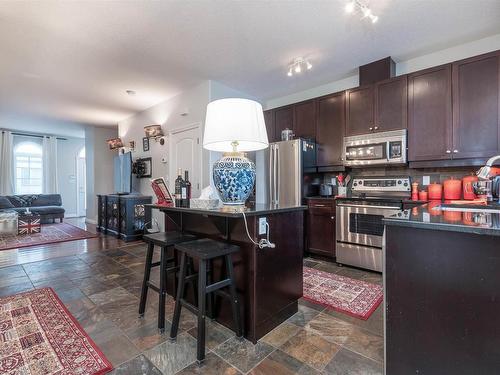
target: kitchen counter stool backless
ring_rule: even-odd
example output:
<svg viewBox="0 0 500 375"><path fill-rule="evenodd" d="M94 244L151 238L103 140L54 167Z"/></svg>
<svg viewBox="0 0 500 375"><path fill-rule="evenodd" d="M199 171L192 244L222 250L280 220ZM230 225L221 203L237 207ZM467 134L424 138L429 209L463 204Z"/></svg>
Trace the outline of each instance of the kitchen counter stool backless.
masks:
<svg viewBox="0 0 500 375"><path fill-rule="evenodd" d="M171 339L175 339L177 335L182 307L186 308L197 315L198 319L197 344L197 360L199 364L205 359L205 326L206 306L207 300L209 303L209 311L212 304L210 303L211 292L229 299L231 303L236 335L242 338L243 332L239 301L237 296L236 289L233 266L231 255L239 251L239 246L209 239L200 239L195 241L185 242L175 246L180 256L180 261L178 286L174 313L170 335ZM191 258L197 259L199 263L198 272L198 306L194 306L184 299L184 295L185 285L193 275L188 275L188 260ZM216 258L223 258L226 268L226 278L219 281L213 282L212 277L207 272L207 268L210 268L210 263ZM220 289L229 287L229 293Z"/></svg>
<svg viewBox="0 0 500 375"><path fill-rule="evenodd" d="M158 328L162 333L165 328L165 308L167 288L167 275L174 272L174 280L177 281L176 274L178 270L177 257L175 253L175 245L183 242L196 240L195 236L175 231L169 231L143 235L143 239L148 245L146 256L145 268L139 307L139 314L142 318L145 312L148 290L150 288L159 293ZM152 268L160 265L160 285L158 286L149 281ZM160 262L153 262L154 246L160 246ZM170 248L171 256L167 253ZM174 290L177 289L175 284Z"/></svg>

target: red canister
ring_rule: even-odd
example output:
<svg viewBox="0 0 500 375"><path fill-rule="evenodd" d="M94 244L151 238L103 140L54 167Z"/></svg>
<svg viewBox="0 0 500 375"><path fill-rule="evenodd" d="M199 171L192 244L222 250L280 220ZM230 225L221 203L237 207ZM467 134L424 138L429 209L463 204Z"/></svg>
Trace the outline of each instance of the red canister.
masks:
<svg viewBox="0 0 500 375"><path fill-rule="evenodd" d="M433 183L429 185L428 186L428 199L431 200L441 200L442 198L442 185L437 183Z"/></svg>
<svg viewBox="0 0 500 375"><path fill-rule="evenodd" d="M473 183L479 180L477 176L474 176L470 175L472 176L467 176L462 179L463 193L463 199L466 200L472 200L476 199L476 196L473 189Z"/></svg>
<svg viewBox="0 0 500 375"><path fill-rule="evenodd" d="M462 184L461 180L455 179L450 179L446 180L443 182L444 188L444 199L447 200L459 200L461 199L462 189Z"/></svg>

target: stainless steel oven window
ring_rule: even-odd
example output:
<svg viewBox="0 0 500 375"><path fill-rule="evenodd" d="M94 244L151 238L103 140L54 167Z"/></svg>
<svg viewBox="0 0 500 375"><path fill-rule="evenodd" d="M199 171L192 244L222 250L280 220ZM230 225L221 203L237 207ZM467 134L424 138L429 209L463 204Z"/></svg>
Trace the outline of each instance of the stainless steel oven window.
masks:
<svg viewBox="0 0 500 375"><path fill-rule="evenodd" d="M360 234L376 236L383 236L384 230L384 225L382 219L385 217L382 215L378 215L359 213L349 213L349 232L356 234Z"/></svg>

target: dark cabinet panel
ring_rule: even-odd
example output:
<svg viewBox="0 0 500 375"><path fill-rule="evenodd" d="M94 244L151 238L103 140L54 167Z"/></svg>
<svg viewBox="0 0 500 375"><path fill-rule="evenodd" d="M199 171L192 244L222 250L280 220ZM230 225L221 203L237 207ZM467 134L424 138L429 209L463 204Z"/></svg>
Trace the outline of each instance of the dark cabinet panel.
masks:
<svg viewBox="0 0 500 375"><path fill-rule="evenodd" d="M402 77L395 78L375 84L375 116L374 131L384 131L397 130L407 128L407 76L400 76Z"/></svg>
<svg viewBox="0 0 500 375"><path fill-rule="evenodd" d="M294 109L295 113L293 129L296 137L310 138L315 139L316 137L316 100L310 100L304 102L298 103L294 105Z"/></svg>
<svg viewBox="0 0 500 375"><path fill-rule="evenodd" d="M368 133L373 130L374 126L375 113L374 112L374 86L370 85L349 90L346 93L346 135L349 136L364 134Z"/></svg>
<svg viewBox="0 0 500 375"><path fill-rule="evenodd" d="M307 234L309 252L325 256L335 257L335 214L334 203L323 200L319 200L317 201L309 202Z"/></svg>
<svg viewBox="0 0 500 375"><path fill-rule="evenodd" d="M272 110L268 110L263 112L264 114L264 120L266 125L268 140L270 142L275 142L276 140L275 130L274 117L274 111Z"/></svg>
<svg viewBox="0 0 500 375"><path fill-rule="evenodd" d="M499 78L499 66L500 52L492 53L460 61L453 64L453 159L464 158L490 157L499 153L500 147Z"/></svg>
<svg viewBox="0 0 500 375"><path fill-rule="evenodd" d="M409 148L408 152L410 161L435 160L449 159L451 155L452 143L452 108L451 85L451 64L436 67L411 74L408 77L408 134Z"/></svg>
<svg viewBox="0 0 500 375"><path fill-rule="evenodd" d="M345 92L341 92L324 97L318 99L318 116L316 132L317 150L317 164L320 168L322 166L343 165L342 159L343 139L345 132Z"/></svg>
<svg viewBox="0 0 500 375"><path fill-rule="evenodd" d="M275 109L274 112L275 132L275 136L279 141L281 138L281 131L287 128L293 130L294 130L294 106L286 106L288 107L283 107Z"/></svg>

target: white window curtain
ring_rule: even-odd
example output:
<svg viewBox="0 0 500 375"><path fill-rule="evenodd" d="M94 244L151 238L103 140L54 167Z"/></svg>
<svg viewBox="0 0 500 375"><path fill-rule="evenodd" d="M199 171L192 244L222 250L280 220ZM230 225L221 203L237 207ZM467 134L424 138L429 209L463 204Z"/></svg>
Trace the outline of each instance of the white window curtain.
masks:
<svg viewBox="0 0 500 375"><path fill-rule="evenodd" d="M1 131L0 134L0 195L12 195L14 191L13 166L13 134L9 131Z"/></svg>
<svg viewBox="0 0 500 375"><path fill-rule="evenodd" d="M43 140L43 193L47 194L51 194L58 193L57 174L57 138L53 136L48 137L44 137Z"/></svg>

